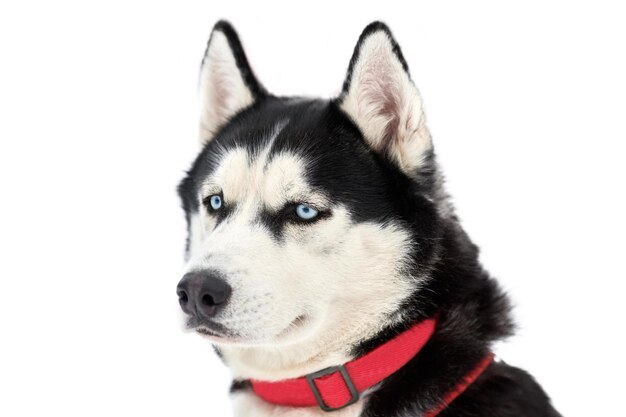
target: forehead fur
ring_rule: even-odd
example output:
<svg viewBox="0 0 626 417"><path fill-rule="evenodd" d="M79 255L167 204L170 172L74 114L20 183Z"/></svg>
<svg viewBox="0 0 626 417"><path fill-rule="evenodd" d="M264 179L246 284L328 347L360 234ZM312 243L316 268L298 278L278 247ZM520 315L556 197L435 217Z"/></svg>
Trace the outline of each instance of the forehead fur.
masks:
<svg viewBox="0 0 626 417"><path fill-rule="evenodd" d="M200 198L221 192L227 202L241 202L252 199L266 207L277 210L287 202L302 201L302 202L323 204L325 199L320 193L313 190L306 180L306 161L302 156L286 150L276 154L270 154L272 142L270 141L264 151L256 155L251 155L249 150L239 147L227 151L216 170L206 178L201 188Z"/></svg>
<svg viewBox="0 0 626 417"><path fill-rule="evenodd" d="M275 204L288 198L296 200L299 189L314 190L328 198L327 204L340 204L346 207L355 221L384 221L398 219L407 220L415 214L407 211L406 196L408 190L420 186L407 178L386 158L370 149L359 130L338 107L335 102L327 100L268 98L235 116L203 149L179 189L187 214L198 211L200 198L213 176L229 185L214 184L215 188L221 186L228 200L228 193L237 193L250 185L250 176L258 179L263 178L263 195L268 204ZM417 190L413 195L419 195L421 190Z"/></svg>

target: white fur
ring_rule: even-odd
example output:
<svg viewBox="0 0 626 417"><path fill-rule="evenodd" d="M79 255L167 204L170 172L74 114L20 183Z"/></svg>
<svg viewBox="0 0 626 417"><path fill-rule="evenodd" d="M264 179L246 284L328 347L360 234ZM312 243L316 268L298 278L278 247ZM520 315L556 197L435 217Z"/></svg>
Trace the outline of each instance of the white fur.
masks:
<svg viewBox="0 0 626 417"><path fill-rule="evenodd" d="M200 104L201 108L200 121L200 140L202 144L212 139L216 132L234 115L241 110L251 105L254 101L253 94L246 85L237 66L235 58L225 35L217 29L212 35L202 67L200 77Z"/></svg>
<svg viewBox="0 0 626 417"><path fill-rule="evenodd" d="M204 238L204 234L203 219L199 213L193 213L190 218L189 237L189 254L199 252Z"/></svg>
<svg viewBox="0 0 626 417"><path fill-rule="evenodd" d="M329 197L311 189L305 179L306 165L300 156L289 153L278 154L269 159L267 152L261 152L253 161L242 147L223 154L219 166L203 185L200 200L214 193L223 192L225 204L237 207L232 216L215 227L215 218L203 209L198 220L192 220L192 245L188 270L207 268L220 271L233 289L231 301L216 320L239 335L229 340L210 338L218 344L235 377L275 380L299 376L350 360L349 349L356 342L373 335L386 323L393 319L396 308L409 294L417 278L411 278L405 269L407 254L412 251L408 232L392 224L354 223L347 208L340 205L329 206ZM333 212L331 216L310 225L286 225L283 241L276 241L268 230L257 220L261 208L277 209L292 201L302 201Z"/></svg>
<svg viewBox="0 0 626 417"><path fill-rule="evenodd" d="M353 68L349 88L341 103L341 108L347 113L360 129L372 148L378 151L386 153L393 158L404 172L413 176L423 163L423 158L432 147L431 137L426 126L420 94L394 52L392 42L387 33L381 30L371 34L362 42L357 60Z"/></svg>
<svg viewBox="0 0 626 417"><path fill-rule="evenodd" d="M250 392L239 392L232 395L234 415L234 417L329 417L328 413L316 407L297 408L278 406L266 403ZM332 417L358 417L362 412L364 400L361 400L356 403L346 408L332 412Z"/></svg>

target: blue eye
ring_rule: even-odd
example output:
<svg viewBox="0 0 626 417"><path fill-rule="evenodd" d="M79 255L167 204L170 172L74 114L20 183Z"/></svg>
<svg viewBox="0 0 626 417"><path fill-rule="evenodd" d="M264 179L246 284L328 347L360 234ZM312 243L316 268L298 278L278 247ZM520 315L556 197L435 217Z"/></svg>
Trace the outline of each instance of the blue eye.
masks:
<svg viewBox="0 0 626 417"><path fill-rule="evenodd" d="M217 195L214 195L210 197L210 205L213 210L217 210L221 208L223 203L221 196Z"/></svg>
<svg viewBox="0 0 626 417"><path fill-rule="evenodd" d="M296 208L296 214L302 219L306 220L310 220L314 218L319 214L318 210L304 204L299 204Z"/></svg>

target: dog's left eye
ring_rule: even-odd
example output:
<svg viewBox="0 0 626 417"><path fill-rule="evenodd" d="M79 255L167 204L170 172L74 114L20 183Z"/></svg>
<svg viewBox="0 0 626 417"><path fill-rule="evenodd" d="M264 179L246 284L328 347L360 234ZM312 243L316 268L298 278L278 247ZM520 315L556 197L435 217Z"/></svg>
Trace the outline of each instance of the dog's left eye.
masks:
<svg viewBox="0 0 626 417"><path fill-rule="evenodd" d="M319 212L315 209L311 207L304 204L300 204L296 206L296 213L298 217L304 220L311 220L318 216Z"/></svg>
<svg viewBox="0 0 626 417"><path fill-rule="evenodd" d="M223 203L222 197L219 195L212 195L209 199L209 203L210 207L214 210L218 210L222 207Z"/></svg>

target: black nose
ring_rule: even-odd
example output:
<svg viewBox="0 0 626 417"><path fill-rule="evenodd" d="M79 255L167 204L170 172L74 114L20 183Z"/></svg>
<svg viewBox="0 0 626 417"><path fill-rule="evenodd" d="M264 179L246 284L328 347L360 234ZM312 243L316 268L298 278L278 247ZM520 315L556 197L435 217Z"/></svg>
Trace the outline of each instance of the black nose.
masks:
<svg viewBox="0 0 626 417"><path fill-rule="evenodd" d="M209 318L215 316L220 309L227 303L232 291L230 286L221 278L217 274L209 272L191 272L184 275L177 287L177 292L179 299L180 306L185 313L198 318Z"/></svg>

